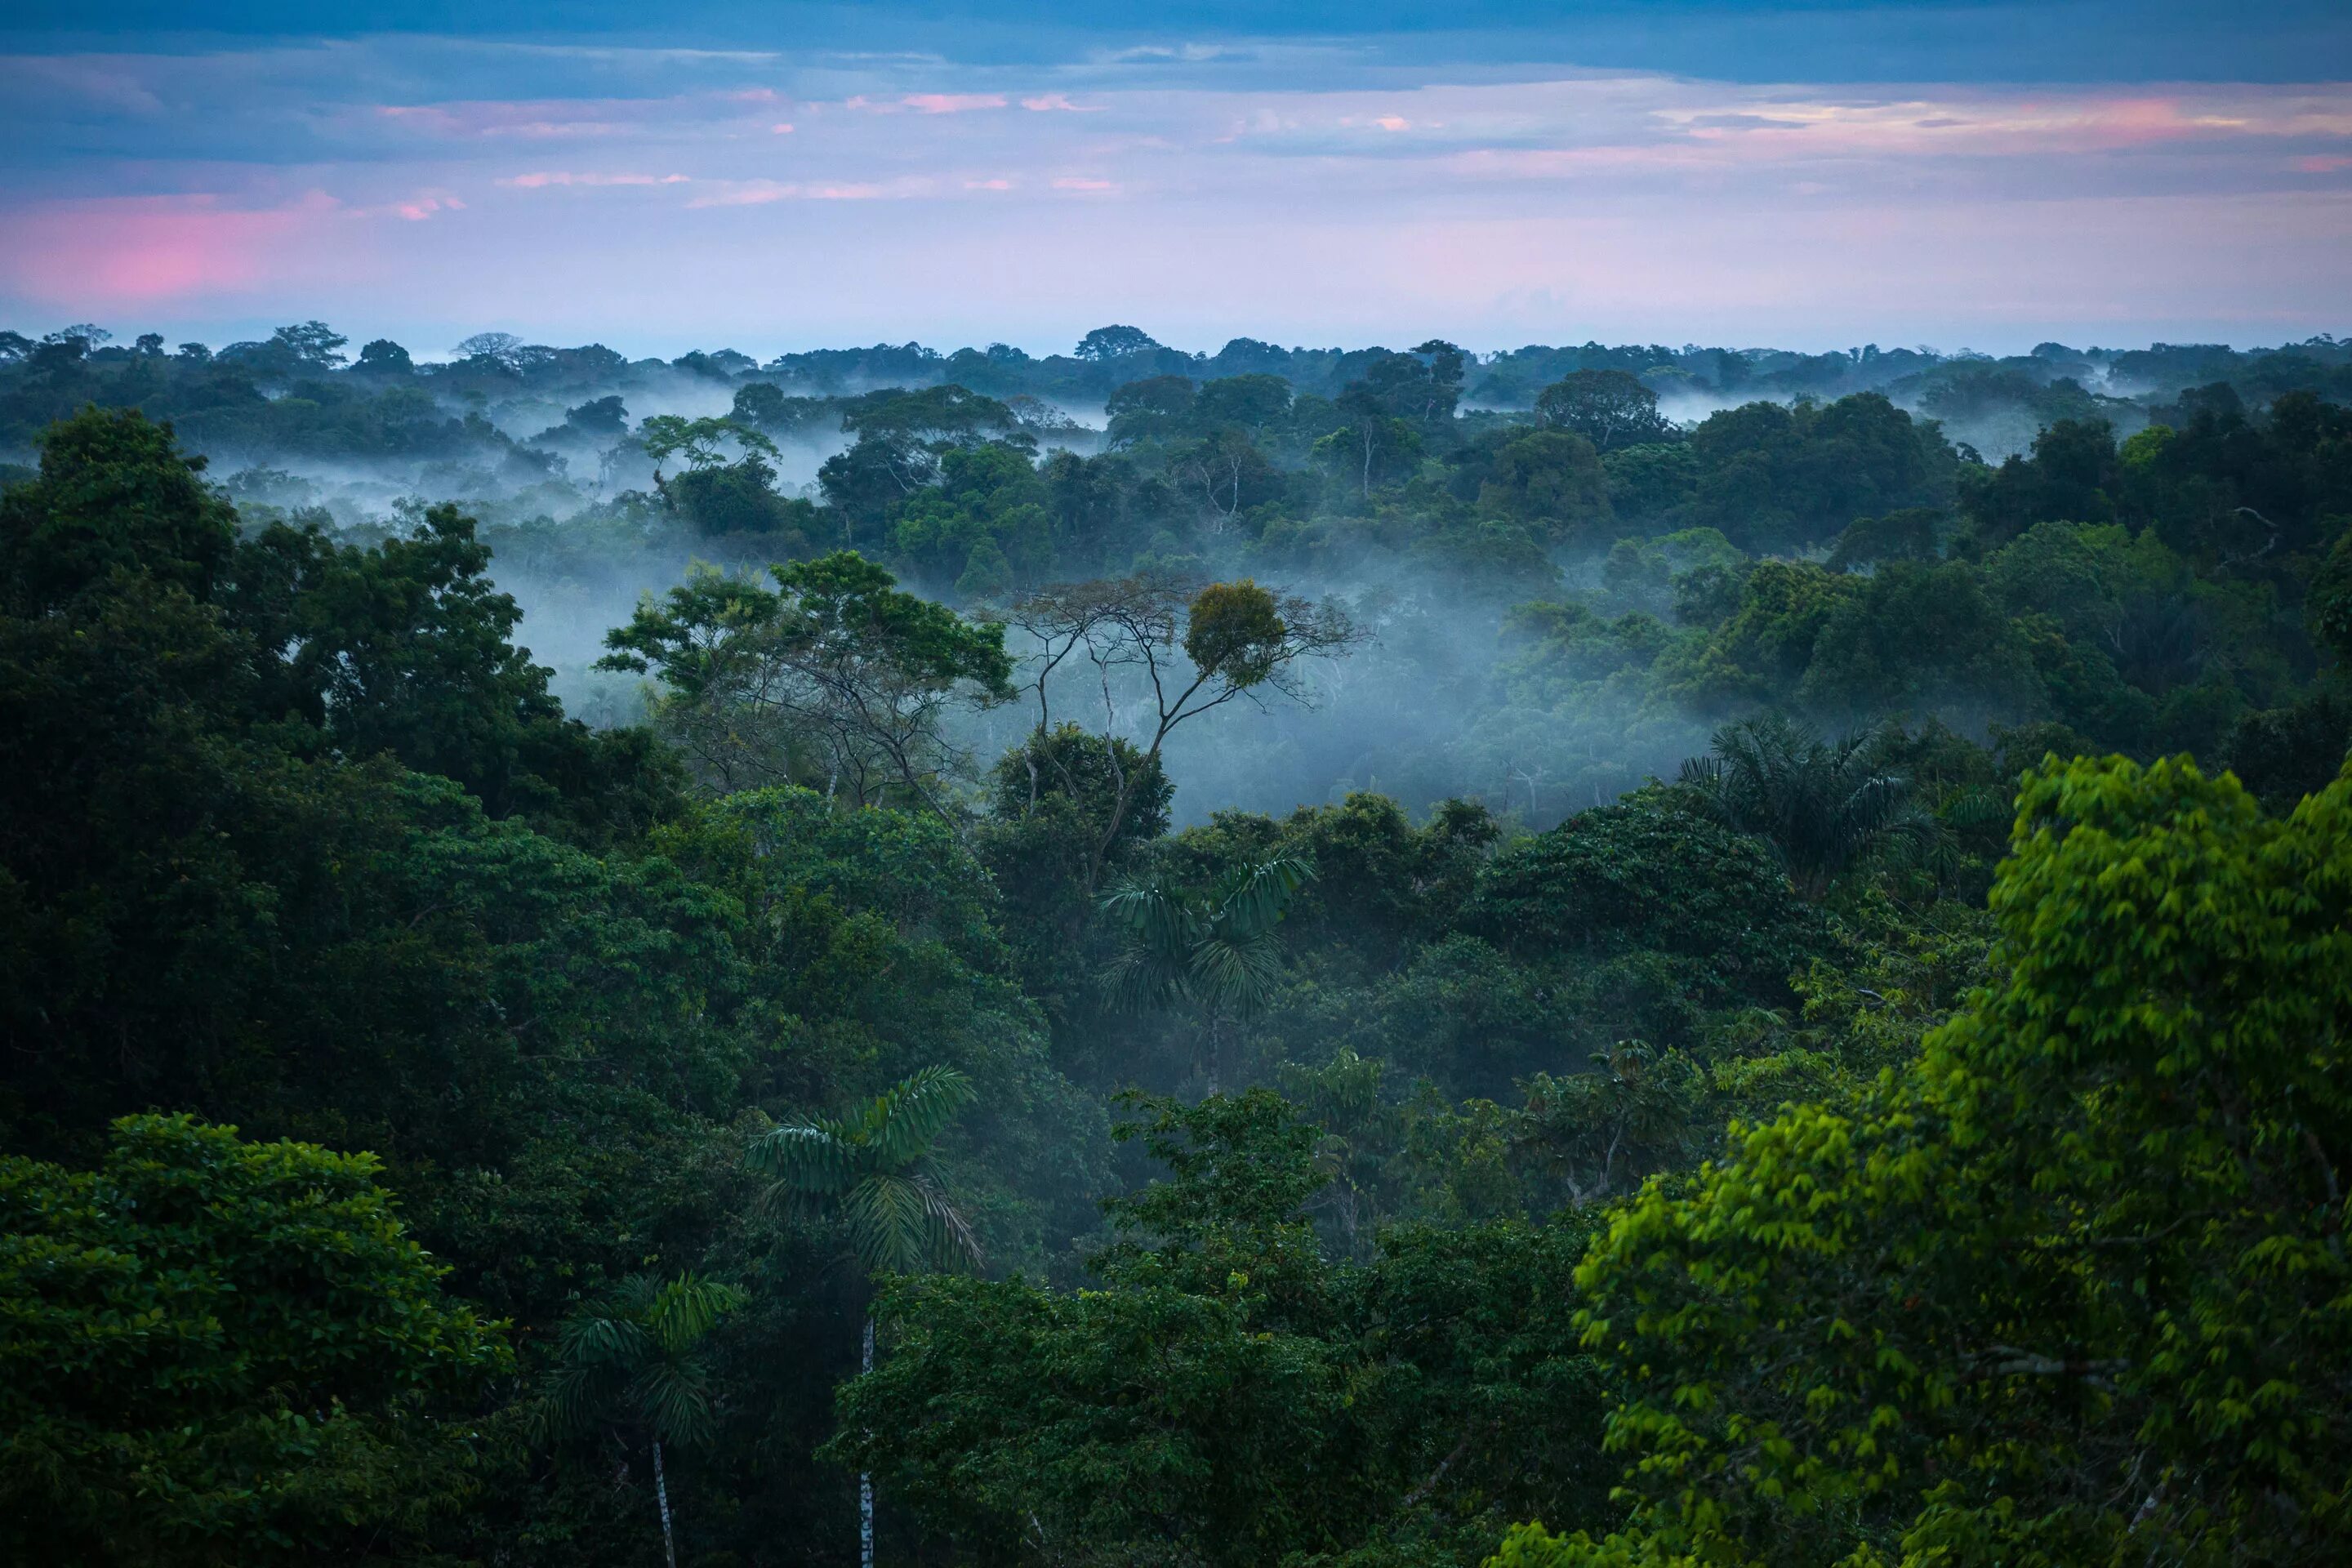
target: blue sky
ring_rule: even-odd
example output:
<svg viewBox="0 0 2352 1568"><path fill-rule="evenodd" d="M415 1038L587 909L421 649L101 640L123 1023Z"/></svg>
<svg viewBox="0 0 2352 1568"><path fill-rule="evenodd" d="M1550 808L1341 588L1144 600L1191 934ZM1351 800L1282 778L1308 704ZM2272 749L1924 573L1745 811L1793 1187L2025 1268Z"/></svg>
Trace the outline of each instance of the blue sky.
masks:
<svg viewBox="0 0 2352 1568"><path fill-rule="evenodd" d="M2352 324L2352 5L2338 4L1504 5L110 5L95 26L89 8L17 0L0 26L0 323L32 331L73 320L218 342L309 315L431 353L480 329L662 353L731 344L754 353L880 340L1064 348L1089 325L1126 320L1189 347L1244 333L1293 342L1642 341L2023 347L2034 342L2282 341Z"/></svg>

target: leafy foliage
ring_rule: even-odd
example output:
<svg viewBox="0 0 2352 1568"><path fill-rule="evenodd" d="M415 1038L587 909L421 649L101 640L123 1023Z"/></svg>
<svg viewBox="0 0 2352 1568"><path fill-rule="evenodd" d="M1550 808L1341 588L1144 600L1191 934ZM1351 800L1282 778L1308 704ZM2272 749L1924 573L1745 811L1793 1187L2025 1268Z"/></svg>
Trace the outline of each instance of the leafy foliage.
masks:
<svg viewBox="0 0 2352 1568"><path fill-rule="evenodd" d="M2075 762L2029 778L1994 899L2009 973L1927 1042L1924 1058L1845 1104L1802 1107L1748 1131L1686 1193L1654 1183L1580 1270L1584 1340L1613 1363L1627 1389L1609 1441L1627 1460L1628 1523L1604 1539L1521 1533L1506 1554L1528 1563L2279 1561L2326 1558L2344 1541L2339 1382L2347 1301L2341 1171L2352 1137L2339 1072L2347 1014L2352 775L2275 820L2235 785L2181 764Z"/></svg>
<svg viewBox="0 0 2352 1568"><path fill-rule="evenodd" d="M12 1155L0 1167L0 1539L26 1561L135 1560L161 1563L295 1562L356 1550L379 1532L415 1542L433 1517L463 1502L481 1454L467 1407L509 1360L499 1329L441 1293L445 1275L394 1218L377 1160L290 1142L252 1143L187 1116L121 1118L97 1172L78 1172Z"/></svg>

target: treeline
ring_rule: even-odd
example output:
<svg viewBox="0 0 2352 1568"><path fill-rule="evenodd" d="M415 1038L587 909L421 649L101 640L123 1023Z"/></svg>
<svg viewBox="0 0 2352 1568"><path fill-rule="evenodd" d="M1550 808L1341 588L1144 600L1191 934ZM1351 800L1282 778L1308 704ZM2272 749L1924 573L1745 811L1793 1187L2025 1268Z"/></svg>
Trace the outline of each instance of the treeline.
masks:
<svg viewBox="0 0 2352 1568"><path fill-rule="evenodd" d="M487 530L453 507L362 534L227 500L159 423L93 407L46 431L37 470L0 490L0 1542L42 1561L847 1562L871 1478L881 1560L1284 1563L2324 1562L2347 1541L2347 1022L2352 1022L2352 430L2323 396L2194 391L2143 435L2062 422L2014 462L1979 465L1883 396L1734 407L1682 430L1639 377L1599 368L1555 376L1524 422L1460 416L1467 360L1436 343L1372 363L1329 397L1243 375L1122 383L1105 452L1047 454L1014 408L970 386L847 398L816 500L756 488L773 524L705 532L767 568L666 582L604 638L604 662L649 689L643 727L583 727L522 649ZM1409 787L1170 830L1191 736L1259 735L1295 704L1345 722L1357 687L1448 710L1505 764L1490 799ZM637 505L695 530L809 410L745 384L721 414L621 421L661 474ZM1445 594L1305 596L1260 584L1385 558L1445 581ZM1403 743L1367 771L1412 780Z"/></svg>
<svg viewBox="0 0 2352 1568"><path fill-rule="evenodd" d="M742 388L769 387L788 399L839 399L881 389L958 385L1006 403L1043 431L1067 432L1070 409L1097 410L1121 387L1169 375L1204 382L1271 375L1304 396L1332 401L1395 357L1385 347L1305 349L1238 337L1213 353L1170 349L1132 326L1097 329L1068 353L1036 358L1003 343L944 353L917 344L783 353L763 363L733 348L633 360L599 344L558 349L491 331L465 340L447 358L419 359L388 338L361 345L317 321L280 327L270 338L216 346L143 333L125 344L98 325L74 324L37 337L0 330L0 461L22 458L40 428L89 401L171 417L194 447L239 467L321 462L454 465L440 477L461 479L477 468L525 487L583 439L622 433L614 421L622 405L657 404L647 411L714 412ZM1643 344L1520 347L1466 360L1460 391L1473 408L1527 412L1547 386L1576 373L1615 373L1638 378L1681 416L1746 400L1832 399L1877 390L1906 408L1959 426L1993 416L2045 425L2062 417L2105 417L2129 434L2147 409L2192 387L2227 381L2250 405L2301 387L2340 400L2352 394L2352 352L2326 336L2272 349L2160 344L2140 349L2076 349L2053 342L2011 357L1867 345L1842 353Z"/></svg>

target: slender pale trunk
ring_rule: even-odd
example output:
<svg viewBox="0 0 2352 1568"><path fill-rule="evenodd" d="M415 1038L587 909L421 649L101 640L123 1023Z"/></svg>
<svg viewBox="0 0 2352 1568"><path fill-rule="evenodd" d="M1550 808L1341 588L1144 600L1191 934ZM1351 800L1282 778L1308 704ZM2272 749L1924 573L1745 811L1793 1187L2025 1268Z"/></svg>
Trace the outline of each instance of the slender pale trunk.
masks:
<svg viewBox="0 0 2352 1568"><path fill-rule="evenodd" d="M874 1493L870 1472L862 1470L859 1476L861 1568L874 1568ZM862 1371L870 1374L874 1363L875 1333L874 1318L870 1310L864 1318Z"/></svg>
<svg viewBox="0 0 2352 1568"><path fill-rule="evenodd" d="M671 1512L667 1500L660 1442L656 1439L653 1442L652 1451L657 1501L664 1535L666 1556L669 1568L677 1568Z"/></svg>

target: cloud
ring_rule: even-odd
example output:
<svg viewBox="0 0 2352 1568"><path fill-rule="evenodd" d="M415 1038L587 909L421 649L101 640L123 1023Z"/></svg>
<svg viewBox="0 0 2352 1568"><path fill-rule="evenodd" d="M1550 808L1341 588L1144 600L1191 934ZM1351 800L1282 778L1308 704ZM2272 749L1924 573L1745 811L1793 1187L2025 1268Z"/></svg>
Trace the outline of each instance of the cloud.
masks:
<svg viewBox="0 0 2352 1568"><path fill-rule="evenodd" d="M464 103L378 106L376 112L394 123L440 136L478 138L509 137L538 139L612 135L625 127L620 119L583 117L578 105L488 101Z"/></svg>
<svg viewBox="0 0 2352 1568"><path fill-rule="evenodd" d="M870 201L925 194L931 187L929 181L905 181L889 184L865 182L828 183L778 182L768 178L718 183L722 187L699 195L687 204L689 208L706 208L758 205L784 201Z"/></svg>
<svg viewBox="0 0 2352 1568"><path fill-rule="evenodd" d="M1104 112L1108 106L1098 104L1079 104L1072 102L1065 93L1052 92L1033 96L1023 97L1019 101L1024 110L1034 112L1047 112L1057 111L1085 113Z"/></svg>
<svg viewBox="0 0 2352 1568"><path fill-rule="evenodd" d="M1115 182L1095 178L1075 177L1057 177L1051 182L1053 189L1084 193L1097 193L1113 191L1119 188Z"/></svg>
<svg viewBox="0 0 2352 1568"><path fill-rule="evenodd" d="M1007 100L1003 95L992 93L947 94L940 93L923 93L905 96L899 100L905 106L923 114L950 114L977 110L996 110L1007 107Z"/></svg>
<svg viewBox="0 0 2352 1568"><path fill-rule="evenodd" d="M646 186L690 183L690 177L682 174L656 175L649 174L540 171L498 179L497 184L505 186L525 189L579 186Z"/></svg>
<svg viewBox="0 0 2352 1568"><path fill-rule="evenodd" d="M444 211L460 211L465 209L466 203L454 195L439 192L426 192L391 205L391 214L405 221L416 222L425 221Z"/></svg>

